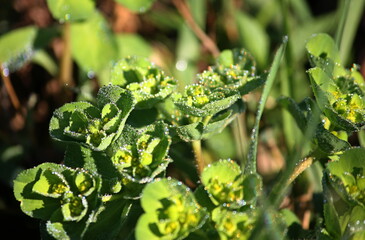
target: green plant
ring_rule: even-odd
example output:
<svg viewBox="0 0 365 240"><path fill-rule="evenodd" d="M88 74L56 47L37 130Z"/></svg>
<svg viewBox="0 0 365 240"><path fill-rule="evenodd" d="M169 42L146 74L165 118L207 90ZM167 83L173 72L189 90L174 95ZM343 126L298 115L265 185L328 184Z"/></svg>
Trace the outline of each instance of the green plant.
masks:
<svg viewBox="0 0 365 240"><path fill-rule="evenodd" d="M305 47L311 67L307 72L313 94L298 103L289 90L290 85L285 76L293 77L293 49L289 30L277 50L269 69L262 71L269 66L267 37L257 22L239 11L234 11L242 41L250 50L238 48L228 49L221 52L201 31L179 0L174 2L191 28L215 57L214 62L192 80L185 76L183 80L175 78L143 56L126 56L118 51L120 39L114 36L103 16L96 10L94 0L83 0L77 6L71 1L48 1L48 5L54 17L60 21L65 46L60 65L59 78L66 88L73 87L72 70L72 58L80 68L80 93L76 101L67 103L55 110L49 124L49 135L66 149L62 163L44 163L21 172L14 180L14 194L24 214L40 220L41 238L48 239L282 239L312 238L321 239L361 239L365 237L365 195L364 148L354 147L349 138L361 131L365 124L364 81L356 66L347 70L341 62L343 51L337 47L347 41L343 34L347 11L343 15L335 41L327 34L315 34L308 39ZM292 116L283 115L284 122L293 127L293 119L301 133L298 142L290 142L294 132L286 132L288 156L285 167L271 183L258 172L259 131L266 105L276 91L274 81L279 73L282 78L282 95L275 102ZM315 184L323 183L320 193L324 198L323 210L313 221L317 225L306 230L298 226L299 220L291 211L280 207L289 189L309 180L303 172L311 166L317 166L323 175L316 179ZM12 51L0 53L1 71L5 83L9 74L33 57L33 49L40 49L53 38L52 30L41 31L33 26L7 34L1 38L0 43L12 47ZM220 160L211 160L204 144L211 144L234 123L234 130L240 130L244 113L251 115L251 138L245 142L241 131L236 143L242 151L238 162L222 156ZM145 12L154 1L120 1L119 2L134 12ZM84 79L84 74L97 77L99 87L95 98L90 90L86 95L81 90L91 82ZM181 154L181 148L193 149L196 169L189 166L191 157ZM257 104L252 98L260 87L264 88ZM182 168L170 175L168 169L174 164ZM21 113L21 107L12 99L14 107ZM89 41L80 38L84 34L93 39ZM287 1L280 1L281 7L285 9ZM288 13L283 10L284 18L288 23ZM52 66L45 64L46 68L52 73ZM253 41L252 36L257 36L257 44ZM192 66L185 62L188 71ZM201 3L189 3L199 7ZM250 27L255 34L249 35ZM233 7L226 3L225 8Z"/></svg>

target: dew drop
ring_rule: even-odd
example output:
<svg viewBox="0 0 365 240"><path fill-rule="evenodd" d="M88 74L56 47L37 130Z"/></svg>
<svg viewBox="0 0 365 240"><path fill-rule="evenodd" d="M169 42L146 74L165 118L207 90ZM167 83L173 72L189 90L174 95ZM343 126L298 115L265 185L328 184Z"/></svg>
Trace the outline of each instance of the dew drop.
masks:
<svg viewBox="0 0 365 240"><path fill-rule="evenodd" d="M185 71L187 68L187 61L183 60L179 60L177 61L175 66L177 70L181 71Z"/></svg>
<svg viewBox="0 0 365 240"><path fill-rule="evenodd" d="M9 68L3 66L3 68L2 72L3 76L8 77L9 75Z"/></svg>

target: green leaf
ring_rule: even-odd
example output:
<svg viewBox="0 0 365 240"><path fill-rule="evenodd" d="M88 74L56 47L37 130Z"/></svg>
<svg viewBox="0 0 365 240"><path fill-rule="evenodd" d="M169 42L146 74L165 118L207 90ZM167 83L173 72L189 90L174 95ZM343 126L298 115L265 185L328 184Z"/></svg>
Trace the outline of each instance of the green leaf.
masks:
<svg viewBox="0 0 365 240"><path fill-rule="evenodd" d="M190 115L200 117L212 116L217 113L223 110L228 108L236 102L240 97L240 95L237 90L233 89L225 88L217 88L211 91L207 88L202 85L192 84L194 85L188 85L185 89L185 94L181 97L177 96L174 102L177 108L184 113Z"/></svg>
<svg viewBox="0 0 365 240"><path fill-rule="evenodd" d="M309 55L309 57L313 66L317 66L324 67L325 63L328 59L333 63L340 63L340 56L336 45L334 41L328 34L321 33L319 34L314 34L308 41L306 45L306 49Z"/></svg>
<svg viewBox="0 0 365 240"><path fill-rule="evenodd" d="M158 239L183 239L191 232L201 227L204 223L207 216L205 210L198 205L192 192L186 186L174 179L159 179L147 185L144 189L142 195L141 204L145 212L140 218L137 224L136 233L136 239L154 239L158 236Z"/></svg>
<svg viewBox="0 0 365 240"><path fill-rule="evenodd" d="M245 108L245 104L242 101L238 100L235 104L230 107L227 111L223 111L222 113L217 115L210 119L208 123L203 123L202 121L188 124L180 123L175 123L178 125L171 125L170 128L171 135L174 141L178 141L181 140L187 142L204 139L207 139L214 135L219 133L229 125L236 117L236 113L244 112Z"/></svg>
<svg viewBox="0 0 365 240"><path fill-rule="evenodd" d="M117 86L108 85L110 86L105 86L100 89L97 96L97 103L98 107L86 102L75 102L66 104L55 111L50 123L50 134L55 140L70 142L75 142L83 145L89 147L94 150L99 151L105 150L111 143L114 139L118 138L122 131L126 120L135 105L135 100L130 92Z"/></svg>
<svg viewBox="0 0 365 240"><path fill-rule="evenodd" d="M124 87L132 92L137 102L136 107L138 109L146 109L154 107L159 102L167 98L176 88L176 80L170 77L166 76L162 70L156 67L147 59L134 56L132 57L128 57L121 60L113 67L111 79L111 83L117 85Z"/></svg>
<svg viewBox="0 0 365 240"><path fill-rule="evenodd" d="M24 63L31 59L34 53L34 42L36 38L38 30L35 26L28 26L14 30L5 34L0 37L0 63L3 68L8 68L12 72L18 69L24 65Z"/></svg>
<svg viewBox="0 0 365 240"><path fill-rule="evenodd" d="M341 228L338 215L333 205L329 203L325 203L324 206L324 214L326 229L330 235L336 239L337 239L342 235L341 230Z"/></svg>
<svg viewBox="0 0 365 240"><path fill-rule="evenodd" d="M115 0L119 3L126 7L130 10L134 12L143 13L145 12L151 7L155 0L137 0L139 1L131 0Z"/></svg>
<svg viewBox="0 0 365 240"><path fill-rule="evenodd" d="M221 160L206 167L203 171L201 177L202 184L204 185L212 201L215 205L233 208L238 208L253 203L260 191L261 186L260 179L257 175L253 175L243 176L240 167L234 161L228 160Z"/></svg>
<svg viewBox="0 0 365 240"><path fill-rule="evenodd" d="M359 98L359 102L357 105L356 103L350 104L349 100L346 99L345 93L339 89L332 79L320 68L316 67L311 69L308 71L312 85L312 88L316 98L319 107L334 125L345 131L358 131L360 126L364 125L364 116L365 114L362 110L362 105L365 104L364 99ZM352 94L346 94L351 96Z"/></svg>
<svg viewBox="0 0 365 240"><path fill-rule="evenodd" d="M51 220L56 222L63 221L79 221L83 219L90 208L95 208L97 204L97 194L100 189L100 178L96 175L92 175L79 169L72 169L60 164L50 163L44 163L34 168L21 172L14 181L14 194L17 200L21 202L21 208L27 215L44 220ZM81 182L78 176L84 176Z"/></svg>
<svg viewBox="0 0 365 240"><path fill-rule="evenodd" d="M99 12L95 11L86 21L78 23L73 23L71 26L71 44L72 56L80 67L86 72L90 72L101 74L103 70L110 68L113 61L117 60L117 45L114 37L105 18Z"/></svg>
<svg viewBox="0 0 365 240"><path fill-rule="evenodd" d="M67 183L63 176L53 172L50 170L45 170L41 175L39 179L33 186L32 190L37 193L47 197L58 198L62 196L66 191L70 191L70 188Z"/></svg>
<svg viewBox="0 0 365 240"><path fill-rule="evenodd" d="M43 171L49 168L55 168L60 169L61 167L56 164L52 163L45 163L34 168L25 170L18 175L14 181L14 194L16 199L21 202L21 208L24 213L32 217L41 219L46 220L50 219L51 217L59 207L59 200L52 198L47 198L34 192L33 191L33 187L40 177L42 172Z"/></svg>
<svg viewBox="0 0 365 240"><path fill-rule="evenodd" d="M158 175L166 169L171 160L167 155L171 141L168 131L167 125L161 122L158 122L153 125L147 126L145 129L138 131L128 126L123 133L118 141L114 144L111 156L112 163L122 176L132 182L143 184L151 181Z"/></svg>
<svg viewBox="0 0 365 240"><path fill-rule="evenodd" d="M235 16L241 41L243 47L249 50L255 57L257 61L260 66L266 66L267 62L269 50L269 42L268 35L260 24L253 18L249 16L241 11L236 11Z"/></svg>
<svg viewBox="0 0 365 240"><path fill-rule="evenodd" d="M88 227L87 231L83 235L83 239L97 240L98 239L116 239L119 232L123 225L127 219L131 215L131 211L132 204L130 200L119 200L121 199L113 201L109 201L104 205L102 210L91 223Z"/></svg>
<svg viewBox="0 0 365 240"><path fill-rule="evenodd" d="M111 75L111 84L117 85L125 87L127 84L136 82L137 83L142 82L147 75L148 77L149 69L155 68L154 64L150 62L147 58L138 57L134 56L129 56L118 61L113 67Z"/></svg>
<svg viewBox="0 0 365 240"><path fill-rule="evenodd" d="M95 1L93 0L78 0L77 2L72 0L47 0L47 3L50 10L54 18L55 18L62 22L68 22L68 21L72 22L82 20L84 20L88 18L94 13L95 5Z"/></svg>
<svg viewBox="0 0 365 240"><path fill-rule="evenodd" d="M248 239L254 226L256 219L254 212L233 212L223 208L219 207L214 209L212 213L212 219L216 224L215 226L219 234L221 240L240 239Z"/></svg>
<svg viewBox="0 0 365 240"><path fill-rule="evenodd" d="M365 207L365 197L364 193L365 185L363 180L365 176L365 170L364 166L365 156L365 148L353 148L344 152L340 157L338 161L330 162L327 166L330 176L330 180L338 194L346 201L350 204L354 204L355 203L361 206Z"/></svg>

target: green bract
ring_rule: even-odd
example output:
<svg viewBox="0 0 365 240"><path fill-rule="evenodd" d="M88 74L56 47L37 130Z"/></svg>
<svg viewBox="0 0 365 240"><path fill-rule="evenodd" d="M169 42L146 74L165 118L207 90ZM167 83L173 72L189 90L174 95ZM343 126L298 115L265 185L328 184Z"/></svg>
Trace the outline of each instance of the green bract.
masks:
<svg viewBox="0 0 365 240"><path fill-rule="evenodd" d="M101 180L98 176L92 175L86 171L79 169L72 169L62 165L51 163L45 163L23 172L14 180L14 193L17 200L21 202L21 207L24 212L30 216L44 220L50 220L54 222L73 221L80 221L85 217L87 212L97 207L98 201L98 194L101 184Z"/></svg>
<svg viewBox="0 0 365 240"><path fill-rule="evenodd" d="M214 89L218 87L230 88L239 90L240 94L243 95L248 93L258 87L262 85L265 81L264 79L256 75L256 63L254 59L251 54L244 49L234 49L232 50L224 50L216 60L216 64L208 69L208 70L198 75L199 83L209 88Z"/></svg>
<svg viewBox="0 0 365 240"><path fill-rule="evenodd" d="M152 108L157 103L165 99L173 92L176 87L176 82L173 78L166 76L164 72L159 69L146 59L137 57L128 57L119 61L113 68L111 80L112 84L124 87L132 92L137 102L136 108L139 109Z"/></svg>
<svg viewBox="0 0 365 240"><path fill-rule="evenodd" d="M202 85L198 84L187 85L185 89L184 94L176 94L174 97L174 102L176 106L179 110L185 114L198 117L203 117L212 116L217 113L229 107L235 103L240 97L240 95L238 91L234 89L221 88L217 88L212 90Z"/></svg>
<svg viewBox="0 0 365 240"><path fill-rule="evenodd" d="M340 157L338 161L334 161L329 163L327 167L328 171L329 180L333 185L335 189L344 200L351 204L355 203L365 208L365 149L361 148L355 148L345 151ZM344 188L347 191L343 191Z"/></svg>
<svg viewBox="0 0 365 240"><path fill-rule="evenodd" d="M205 222L207 217L205 209L199 206L190 190L180 182L173 179L159 179L147 185L143 191L142 195L141 204L145 212L139 219L136 230L136 240L148 239L150 240L157 239L183 239L189 235L189 233L201 227Z"/></svg>
<svg viewBox="0 0 365 240"><path fill-rule="evenodd" d="M209 195L210 198L215 205L230 208L239 208L246 205L255 204L255 201L261 190L261 182L259 176L254 174L248 175L246 176L242 174L241 169L233 160L221 160L210 165L203 170L201 177L201 181Z"/></svg>
<svg viewBox="0 0 365 240"><path fill-rule="evenodd" d="M113 164L122 176L132 181L132 182L145 183L150 181L159 174L166 169L167 165L172 161L167 155L171 140L168 134L168 126L160 122L155 125L151 125L143 130L138 131L130 127L127 126L121 137L114 147L113 152L111 156L111 160Z"/></svg>
<svg viewBox="0 0 365 240"><path fill-rule="evenodd" d="M248 239L254 226L256 219L255 213L251 211L245 212L233 212L226 209L218 207L213 210L212 215L212 219L215 223L215 226L219 234L221 240L241 240Z"/></svg>
<svg viewBox="0 0 365 240"><path fill-rule="evenodd" d="M115 139L121 134L127 117L132 110L135 104L134 98L130 92L119 87L110 85L100 89L97 98L97 107L87 102L77 102L66 104L55 111L50 123L50 135L57 140L69 142L78 142L94 150L100 151L106 149L111 143Z"/></svg>
<svg viewBox="0 0 365 240"><path fill-rule="evenodd" d="M319 34L312 37L307 44L307 49L313 68L308 71L316 99L320 108L333 125L342 130L349 131L358 131L365 123L365 113L364 108L365 104L364 93L365 87L364 80L354 67L350 71L341 66L338 51L334 42L327 34Z"/></svg>

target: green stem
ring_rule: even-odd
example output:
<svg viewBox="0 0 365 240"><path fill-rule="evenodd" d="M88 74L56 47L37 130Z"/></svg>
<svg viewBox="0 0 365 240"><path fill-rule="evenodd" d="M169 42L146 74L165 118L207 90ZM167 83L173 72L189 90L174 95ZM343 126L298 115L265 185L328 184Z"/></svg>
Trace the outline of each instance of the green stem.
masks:
<svg viewBox="0 0 365 240"><path fill-rule="evenodd" d="M243 114L239 114L234 121L233 124L232 128L235 139L237 155L238 159L241 163L241 166L244 166L246 161L245 157L247 153L246 147L248 140L246 136L245 122L244 116Z"/></svg>
<svg viewBox="0 0 365 240"><path fill-rule="evenodd" d="M337 46L339 50L341 46L341 43L343 35L345 23L347 18L350 6L351 0L343 0L344 7L342 8L343 7L338 8L343 10L342 11L340 21L336 32L335 39L336 44Z"/></svg>
<svg viewBox="0 0 365 240"><path fill-rule="evenodd" d="M196 141L192 141L192 145L195 157L196 164L199 175L201 174L205 166L204 160L202 154L201 144L201 140L194 140Z"/></svg>

